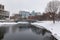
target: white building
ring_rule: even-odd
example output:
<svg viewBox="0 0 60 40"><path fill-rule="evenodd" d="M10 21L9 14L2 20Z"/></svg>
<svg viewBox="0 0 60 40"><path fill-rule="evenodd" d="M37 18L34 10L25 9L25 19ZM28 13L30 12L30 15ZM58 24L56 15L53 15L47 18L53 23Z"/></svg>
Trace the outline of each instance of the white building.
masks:
<svg viewBox="0 0 60 40"><path fill-rule="evenodd" d="M19 14L20 14L22 18L28 18L30 16L30 12L24 11L20 11Z"/></svg>

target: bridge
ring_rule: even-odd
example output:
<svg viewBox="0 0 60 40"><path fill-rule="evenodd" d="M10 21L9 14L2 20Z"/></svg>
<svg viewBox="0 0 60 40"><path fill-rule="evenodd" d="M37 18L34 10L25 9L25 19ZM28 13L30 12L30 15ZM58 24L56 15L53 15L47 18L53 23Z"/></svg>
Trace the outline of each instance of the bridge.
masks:
<svg viewBox="0 0 60 40"><path fill-rule="evenodd" d="M28 23L36 22L38 20L28 19L24 19L22 20L18 20L14 22L30 22Z"/></svg>

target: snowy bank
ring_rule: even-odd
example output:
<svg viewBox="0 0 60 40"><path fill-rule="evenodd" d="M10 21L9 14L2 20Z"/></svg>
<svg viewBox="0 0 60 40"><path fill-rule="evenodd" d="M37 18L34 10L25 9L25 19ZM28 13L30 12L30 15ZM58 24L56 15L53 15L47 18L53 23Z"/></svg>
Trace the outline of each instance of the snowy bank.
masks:
<svg viewBox="0 0 60 40"><path fill-rule="evenodd" d="M58 39L59 40L60 40L60 22L56 21L55 25L52 21L38 21L40 22L31 23L31 24L36 26L38 27L42 26L40 27L43 27L52 32L52 35ZM39 26L37 26L37 25L38 25Z"/></svg>

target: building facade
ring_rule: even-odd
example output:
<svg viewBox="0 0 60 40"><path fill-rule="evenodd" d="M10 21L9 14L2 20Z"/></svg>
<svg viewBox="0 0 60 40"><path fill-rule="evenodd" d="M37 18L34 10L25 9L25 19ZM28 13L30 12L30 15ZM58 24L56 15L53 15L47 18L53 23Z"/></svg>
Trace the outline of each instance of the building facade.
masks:
<svg viewBox="0 0 60 40"><path fill-rule="evenodd" d="M14 14L14 16L11 16L10 19L14 21L18 21L22 20L21 16L18 14Z"/></svg>
<svg viewBox="0 0 60 40"><path fill-rule="evenodd" d="M30 12L24 11L20 11L19 13L23 19L26 18L26 19L30 16Z"/></svg>
<svg viewBox="0 0 60 40"><path fill-rule="evenodd" d="M7 20L5 19L9 18L9 12L4 9L4 5L1 5L0 3L0 20Z"/></svg>

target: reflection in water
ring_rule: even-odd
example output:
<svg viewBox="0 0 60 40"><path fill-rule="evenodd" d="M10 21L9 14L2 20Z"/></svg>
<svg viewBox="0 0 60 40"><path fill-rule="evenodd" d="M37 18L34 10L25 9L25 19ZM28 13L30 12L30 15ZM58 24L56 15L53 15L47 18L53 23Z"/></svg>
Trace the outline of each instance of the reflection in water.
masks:
<svg viewBox="0 0 60 40"><path fill-rule="evenodd" d="M51 34L51 32L45 29L43 29L36 27L32 25L31 30L35 33L39 35L42 34L43 35L47 32Z"/></svg>
<svg viewBox="0 0 60 40"><path fill-rule="evenodd" d="M49 31L48 30L39 28L32 25L31 29L33 32L34 33L38 35L42 35L44 37L43 40L58 40L52 36L54 35L50 35L53 34Z"/></svg>
<svg viewBox="0 0 60 40"><path fill-rule="evenodd" d="M7 32L7 28L9 27L0 27L0 40L4 38L4 34Z"/></svg>
<svg viewBox="0 0 60 40"><path fill-rule="evenodd" d="M7 40L58 40L52 36L50 31L47 31L49 30L39 28L32 25L19 25L21 24L13 26L5 27L0 27L0 39Z"/></svg>

